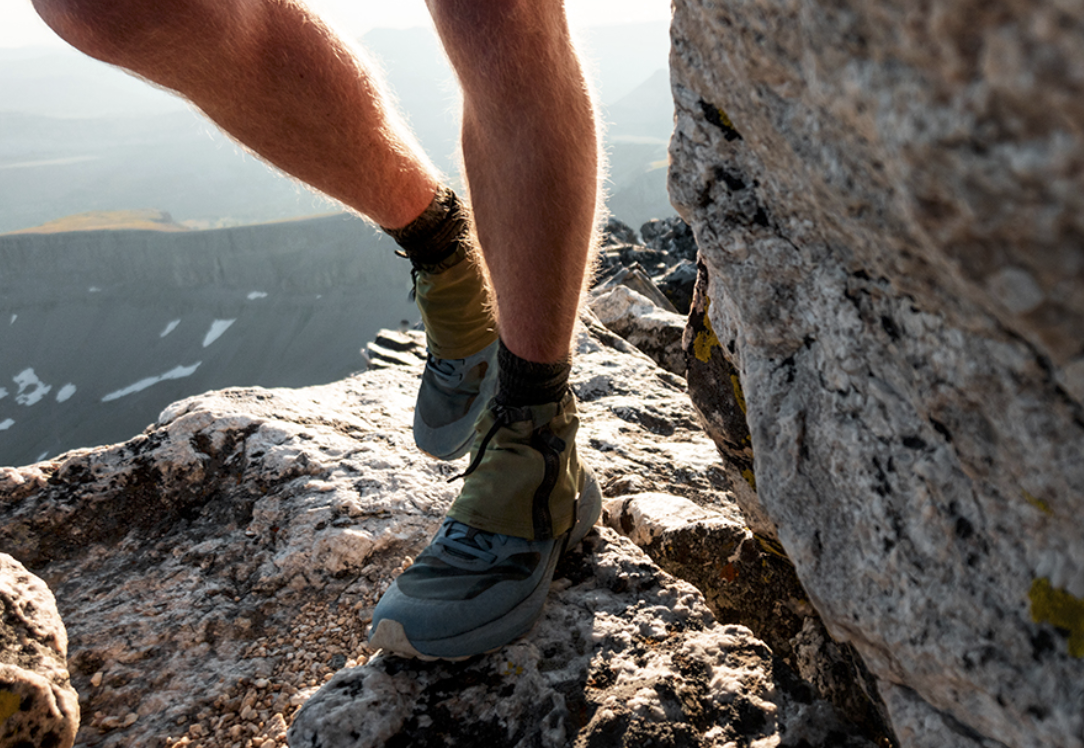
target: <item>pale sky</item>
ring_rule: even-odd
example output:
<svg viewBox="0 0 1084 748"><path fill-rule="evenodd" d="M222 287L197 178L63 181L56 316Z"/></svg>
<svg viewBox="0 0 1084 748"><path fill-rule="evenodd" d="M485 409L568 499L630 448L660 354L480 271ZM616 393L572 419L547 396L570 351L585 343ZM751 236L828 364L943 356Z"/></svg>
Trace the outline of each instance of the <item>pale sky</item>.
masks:
<svg viewBox="0 0 1084 748"><path fill-rule="evenodd" d="M311 0L311 4L324 10L337 24L341 30L353 36L359 36L376 27L407 28L431 24L423 0ZM571 24L578 27L664 20L670 17L670 0L565 0ZM0 0L0 48L10 48L34 46L63 46L62 42L38 18L29 0Z"/></svg>

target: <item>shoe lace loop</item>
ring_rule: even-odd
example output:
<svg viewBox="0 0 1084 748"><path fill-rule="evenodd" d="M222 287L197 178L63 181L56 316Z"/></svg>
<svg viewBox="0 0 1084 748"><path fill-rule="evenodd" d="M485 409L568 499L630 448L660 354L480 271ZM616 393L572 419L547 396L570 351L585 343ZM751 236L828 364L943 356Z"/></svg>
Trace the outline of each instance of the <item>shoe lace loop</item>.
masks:
<svg viewBox="0 0 1084 748"><path fill-rule="evenodd" d="M435 543L453 552L464 556L478 559L486 563L493 564L497 559L499 554L492 552L507 542L508 537L500 534L483 532L460 522L449 519L446 527L442 533L435 539Z"/></svg>
<svg viewBox="0 0 1084 748"><path fill-rule="evenodd" d="M452 477L447 481L450 483L468 476L474 472L480 464L488 445L499 429L513 422L514 410L497 404L494 406L495 418L493 424L483 438L479 447L471 462L463 472Z"/></svg>
<svg viewBox="0 0 1084 748"><path fill-rule="evenodd" d="M440 359L428 354L427 361L427 365L431 372L440 379L443 384L450 388L456 386L463 380L465 373L462 367L456 363L460 360Z"/></svg>

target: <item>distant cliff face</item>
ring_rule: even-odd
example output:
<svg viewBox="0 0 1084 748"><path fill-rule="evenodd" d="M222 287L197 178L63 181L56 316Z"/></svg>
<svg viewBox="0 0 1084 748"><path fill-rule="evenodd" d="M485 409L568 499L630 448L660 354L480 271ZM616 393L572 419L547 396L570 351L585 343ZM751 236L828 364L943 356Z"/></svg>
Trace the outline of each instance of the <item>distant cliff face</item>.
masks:
<svg viewBox="0 0 1084 748"><path fill-rule="evenodd" d="M677 0L673 33L673 90L678 110L670 176L671 196L697 233L706 278L698 356L732 364L743 388L730 404L700 400L704 412L747 412L757 494L745 496L747 514L783 541L808 591L836 637L853 642L877 676L903 745L1083 746L1084 742L1084 273L1084 6L1078 3L948 0L932 3ZM734 452L743 434L717 432L719 443ZM708 390L720 396L736 391L728 383Z"/></svg>
<svg viewBox="0 0 1084 748"><path fill-rule="evenodd" d="M393 243L359 219L344 214L320 218L211 231L88 231L0 236L0 465L20 465L51 457L69 449L119 441L141 431L167 404L186 396L230 385L300 386L336 380L367 367L361 350L379 328L417 320L414 305L409 299L409 264L393 255Z"/></svg>

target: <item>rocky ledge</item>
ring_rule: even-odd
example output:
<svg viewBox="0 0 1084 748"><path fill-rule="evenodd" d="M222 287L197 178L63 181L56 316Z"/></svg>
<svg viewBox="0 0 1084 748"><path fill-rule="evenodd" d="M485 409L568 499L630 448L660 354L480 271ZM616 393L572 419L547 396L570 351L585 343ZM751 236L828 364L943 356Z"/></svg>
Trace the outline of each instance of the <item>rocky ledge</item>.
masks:
<svg viewBox="0 0 1084 748"><path fill-rule="evenodd" d="M847 704L820 677L837 669L796 633L813 614L799 590L781 586L778 600L737 603L764 579L758 570L774 557L752 541L732 497L741 475L723 461L697 424L683 383L587 315L572 380L584 414L580 445L604 484L608 520L563 565L544 618L531 634L500 652L459 665L411 663L370 652L363 641L372 606L397 572L424 546L458 488L447 480L463 467L434 461L415 450L409 425L422 359L418 334L383 334L382 349L395 352L396 364L324 386L295 390L229 389L177 402L142 434L124 444L70 453L50 462L0 470L0 545L52 588L69 637L68 666L82 715L78 746L213 746L249 748L283 745L292 723L292 745L476 745L485 738L502 745L867 745L877 731L846 722ZM795 611L794 645L778 656L746 627L763 624L765 607ZM669 575L615 527L667 562L705 569L714 614L698 589Z"/></svg>

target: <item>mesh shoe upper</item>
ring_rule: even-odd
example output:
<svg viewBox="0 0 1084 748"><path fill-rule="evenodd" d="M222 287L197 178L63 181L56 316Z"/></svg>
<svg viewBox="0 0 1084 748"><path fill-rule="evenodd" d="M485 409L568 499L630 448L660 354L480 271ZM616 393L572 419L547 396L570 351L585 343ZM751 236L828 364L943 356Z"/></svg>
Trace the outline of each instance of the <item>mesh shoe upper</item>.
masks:
<svg viewBox="0 0 1084 748"><path fill-rule="evenodd" d="M456 459L468 451L474 436L474 425L485 406L494 395L497 381L496 370L497 343L493 343L477 353L462 359L448 360L428 356L419 389L413 424L415 442L422 451L444 460Z"/></svg>
<svg viewBox="0 0 1084 748"><path fill-rule="evenodd" d="M440 267L429 270L415 270L415 296L425 327L429 355L420 386L414 421L415 441L421 450L440 459L455 459L466 453L472 440L474 423L496 389L497 332L488 301L488 291L481 267L463 246Z"/></svg>
<svg viewBox="0 0 1084 748"><path fill-rule="evenodd" d="M469 468L461 494L435 538L383 596L375 609L370 644L409 656L458 659L493 650L526 633L540 615L560 553L581 540L601 513L601 492L592 474L578 459L573 439L579 422L571 392L561 402L505 410L494 404L478 423L473 465ZM492 521L481 527L461 516L484 516ZM505 525L527 530L519 534L501 533L498 528Z"/></svg>

